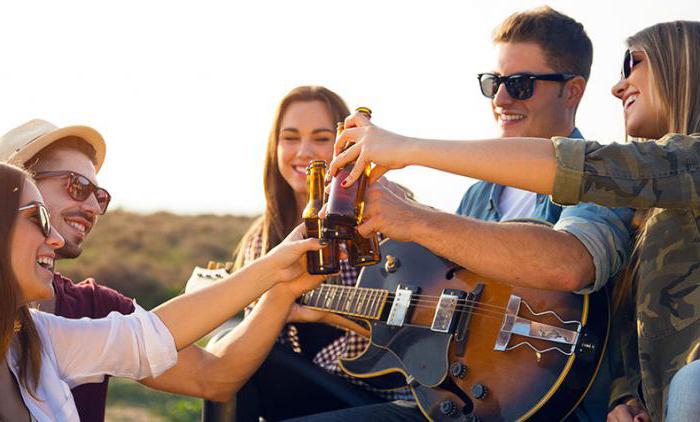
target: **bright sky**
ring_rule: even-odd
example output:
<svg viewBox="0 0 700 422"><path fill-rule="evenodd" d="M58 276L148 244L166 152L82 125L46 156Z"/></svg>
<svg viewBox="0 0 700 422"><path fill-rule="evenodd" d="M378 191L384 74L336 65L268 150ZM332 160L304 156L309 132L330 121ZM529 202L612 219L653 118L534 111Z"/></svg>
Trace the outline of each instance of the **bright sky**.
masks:
<svg viewBox="0 0 700 422"><path fill-rule="evenodd" d="M107 161L98 178L111 191L116 206L139 211L166 210L181 213L258 213L263 209L262 168L266 140L277 102L292 87L307 84L323 85L341 94L352 109L360 105L371 106L376 124L402 134L447 139L468 139L494 136L495 128L488 101L479 93L475 74L491 69L495 58L490 39L490 30L512 12L542 5L540 1L346 1L154 1L5 1L0 7L3 65L0 69L0 133L38 116L61 126L84 123L103 133L108 145ZM654 23L679 19L700 19L696 1L553 1L548 4L583 23L595 46L592 76L578 114L577 124L586 137L603 141L623 140L622 107L608 92L619 75L626 36ZM445 210L454 210L471 180L424 169L408 169L394 172L391 178L413 189L421 201Z"/></svg>

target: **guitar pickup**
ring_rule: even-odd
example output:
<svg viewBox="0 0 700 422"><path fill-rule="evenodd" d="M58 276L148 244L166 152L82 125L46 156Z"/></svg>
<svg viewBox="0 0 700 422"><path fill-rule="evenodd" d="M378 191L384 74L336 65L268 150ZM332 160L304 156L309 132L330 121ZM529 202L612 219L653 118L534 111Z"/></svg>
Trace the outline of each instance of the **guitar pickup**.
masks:
<svg viewBox="0 0 700 422"><path fill-rule="evenodd" d="M465 292L457 290L444 289L440 297L436 309L434 318L432 323L431 330L437 332L448 333L452 331L455 313L460 299L466 296Z"/></svg>
<svg viewBox="0 0 700 422"><path fill-rule="evenodd" d="M399 285L396 290L392 306L387 319L386 325L395 326L403 326L411 304L412 297L416 289Z"/></svg>

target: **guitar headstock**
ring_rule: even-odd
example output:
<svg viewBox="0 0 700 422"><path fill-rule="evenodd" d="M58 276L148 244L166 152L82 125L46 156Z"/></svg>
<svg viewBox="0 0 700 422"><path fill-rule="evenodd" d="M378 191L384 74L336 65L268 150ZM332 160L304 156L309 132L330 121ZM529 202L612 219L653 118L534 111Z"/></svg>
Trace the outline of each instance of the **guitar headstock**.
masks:
<svg viewBox="0 0 700 422"><path fill-rule="evenodd" d="M185 286L185 293L189 293L195 291L219 281L223 280L231 274L233 270L233 262L227 262L225 263L213 261L209 261L207 268L196 266Z"/></svg>

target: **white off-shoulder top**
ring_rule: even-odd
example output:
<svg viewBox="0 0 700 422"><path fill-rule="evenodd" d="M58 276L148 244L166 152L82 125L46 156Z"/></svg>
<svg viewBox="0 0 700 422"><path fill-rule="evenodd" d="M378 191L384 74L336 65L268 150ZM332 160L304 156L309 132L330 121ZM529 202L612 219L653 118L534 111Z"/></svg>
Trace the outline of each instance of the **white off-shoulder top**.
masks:
<svg viewBox="0 0 700 422"><path fill-rule="evenodd" d="M42 364L39 384L34 397L19 383L21 395L32 417L39 422L50 421L80 421L70 388L86 383L101 382L106 375L137 379L160 375L177 362L177 352L173 337L158 316L151 312L146 311L135 303L135 312L129 315L113 312L103 319L69 319L33 310L32 315L42 343ZM14 341L6 357L6 361L15 378L19 380L19 352Z"/></svg>

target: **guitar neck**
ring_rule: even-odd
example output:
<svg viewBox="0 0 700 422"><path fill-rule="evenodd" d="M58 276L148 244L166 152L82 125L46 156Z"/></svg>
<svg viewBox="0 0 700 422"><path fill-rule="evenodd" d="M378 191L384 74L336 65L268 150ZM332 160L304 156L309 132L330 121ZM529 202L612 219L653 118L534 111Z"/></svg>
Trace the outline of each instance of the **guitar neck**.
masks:
<svg viewBox="0 0 700 422"><path fill-rule="evenodd" d="M307 307L320 310L329 311L345 315L359 317L364 319L377 320L381 317L382 312L387 300L388 294L388 290L324 284L316 289L303 294L300 299L300 303Z"/></svg>

